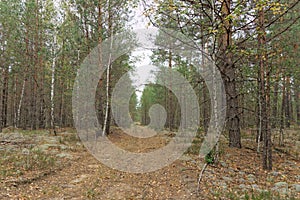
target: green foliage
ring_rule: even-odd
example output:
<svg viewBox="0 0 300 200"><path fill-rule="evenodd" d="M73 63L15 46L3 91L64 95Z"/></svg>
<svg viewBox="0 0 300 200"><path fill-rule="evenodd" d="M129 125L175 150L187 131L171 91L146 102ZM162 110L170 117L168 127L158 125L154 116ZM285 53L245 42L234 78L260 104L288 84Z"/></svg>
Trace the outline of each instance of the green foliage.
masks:
<svg viewBox="0 0 300 200"><path fill-rule="evenodd" d="M203 139L197 138L196 138L192 141L192 145L190 146L186 152L187 154L198 155L200 151L201 146L203 141Z"/></svg>
<svg viewBox="0 0 300 200"><path fill-rule="evenodd" d="M86 193L86 197L89 199L95 199L97 195L97 191L96 193L95 189L89 189Z"/></svg>
<svg viewBox="0 0 300 200"><path fill-rule="evenodd" d="M40 169L49 169L49 167L53 167L55 164L55 158L53 157L54 156L48 155L38 150L34 151L31 151L26 157L25 165L24 166L26 171L30 170L34 170L35 168Z"/></svg>
<svg viewBox="0 0 300 200"><path fill-rule="evenodd" d="M138 110L138 101L136 93L135 93L131 96L129 104L129 109L131 116L132 120L135 122L139 122L140 120L140 114Z"/></svg>
<svg viewBox="0 0 300 200"><path fill-rule="evenodd" d="M215 157L215 150L214 152L213 150L209 152L205 157L205 162L208 164L213 164L215 160L214 161Z"/></svg>
<svg viewBox="0 0 300 200"><path fill-rule="evenodd" d="M34 150L30 149L27 153L23 152L16 152L0 151L1 155L0 164L0 174L5 177L10 176L19 176L23 174L27 171L41 170L45 170L50 168L56 166L56 158L52 155L48 155L39 150Z"/></svg>
<svg viewBox="0 0 300 200"><path fill-rule="evenodd" d="M242 198L233 193L230 193L227 195L231 196L231 199L236 200L242 199L243 200L294 200L296 199L295 196L283 196L277 193L275 193L271 191L264 191L260 192L246 192Z"/></svg>

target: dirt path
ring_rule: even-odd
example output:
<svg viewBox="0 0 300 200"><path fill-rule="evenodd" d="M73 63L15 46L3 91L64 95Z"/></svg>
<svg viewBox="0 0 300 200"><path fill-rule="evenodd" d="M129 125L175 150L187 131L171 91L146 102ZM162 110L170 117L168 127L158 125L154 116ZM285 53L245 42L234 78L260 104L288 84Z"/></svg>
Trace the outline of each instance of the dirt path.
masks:
<svg viewBox="0 0 300 200"><path fill-rule="evenodd" d="M77 157L71 162L67 160L64 168L42 178L30 184L25 184L17 186L10 197L16 199L22 197L26 199L85 199L89 198L94 199L182 199L180 198L189 199L187 197L191 195L181 180L181 176L180 172L185 166L179 163L175 163L171 166L150 174L137 174L137 175L120 172L110 169L102 165L87 152L82 153L76 153L72 154Z"/></svg>
<svg viewBox="0 0 300 200"><path fill-rule="evenodd" d="M185 155L167 167L151 173L141 174L134 174L117 171L109 168L102 164L97 160L81 145L76 140L72 141L59 139L60 143L71 147L61 152L67 154L61 158L57 158L55 166L35 171L24 171L21 175L15 176L2 176L1 180L0 199L102 199L177 199L236 199L242 199L246 192L250 194L254 192L260 193L265 190L271 191L278 182L283 182L288 184L288 191L285 193L279 189L273 192L281 196L285 195L286 199L293 199L289 197L300 197L299 193L294 192L293 188L295 184L299 183L299 161L286 155L280 154L275 154L276 163L274 171L267 173L260 169L260 157L250 148L255 148L254 144L250 143L245 145L246 147L239 151L227 148L225 143L221 147L226 153L222 152L219 164L210 166L205 171L201 184L201 190L197 194L197 179L201 169L198 168L199 160L196 155L191 154ZM143 147L142 151L146 152L160 147L167 143L167 137L156 136L147 141L127 136L117 129L110 137L111 140L122 148L132 151L138 151L137 147ZM34 178L27 178L31 175Z"/></svg>
<svg viewBox="0 0 300 200"><path fill-rule="evenodd" d="M191 168L191 163L183 161L177 161L171 165L155 172L144 174L133 174L117 171L106 167L93 157L83 146L73 148L73 151L67 151L68 154L72 155L72 159L68 158L64 158L59 160L61 164L50 172L44 174L36 179L24 182L16 180L17 184L11 181L6 181L4 186L1 190L1 199L93 199L183 199L191 199L195 194L187 188L184 180L192 181L196 183L197 179L191 180L187 175L182 178L182 171L195 169L196 165ZM137 151L141 146L143 151L149 151L160 147L167 142L161 138L152 138L145 143L141 140L137 141L131 137L129 137L117 131L109 138L121 147L131 151Z"/></svg>

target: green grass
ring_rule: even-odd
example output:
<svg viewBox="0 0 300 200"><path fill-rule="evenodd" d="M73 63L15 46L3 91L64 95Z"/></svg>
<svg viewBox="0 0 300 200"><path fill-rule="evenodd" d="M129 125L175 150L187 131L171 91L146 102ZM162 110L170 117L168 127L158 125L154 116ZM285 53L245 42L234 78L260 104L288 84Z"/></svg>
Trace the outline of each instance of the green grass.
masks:
<svg viewBox="0 0 300 200"><path fill-rule="evenodd" d="M53 155L48 155L38 150L37 151L31 150L29 150L27 155L20 152L0 151L0 176L4 178L10 176L17 177L22 175L29 171L40 170L44 170L56 166L56 159Z"/></svg>
<svg viewBox="0 0 300 200"><path fill-rule="evenodd" d="M287 197L281 196L277 193L273 193L270 191L263 191L261 192L256 192L258 193L251 192L247 192L243 194L245 195L239 194L235 194L237 193L230 192L226 194L226 199L235 200L296 200L296 197L291 194L292 195Z"/></svg>
<svg viewBox="0 0 300 200"><path fill-rule="evenodd" d="M96 195L97 197L97 191L96 193L95 189L88 189L86 193L86 197L89 199L95 199Z"/></svg>
<svg viewBox="0 0 300 200"><path fill-rule="evenodd" d="M75 143L80 141L80 140L76 133L72 133L74 134L70 134L62 137L62 140L65 142Z"/></svg>
<svg viewBox="0 0 300 200"><path fill-rule="evenodd" d="M187 154L198 155L200 153L200 149L203 141L204 140L195 138L192 143L192 144L188 149L186 152Z"/></svg>
<svg viewBox="0 0 300 200"><path fill-rule="evenodd" d="M17 132L21 133L22 134L27 136L40 135L45 135L50 133L46 130L18 130Z"/></svg>

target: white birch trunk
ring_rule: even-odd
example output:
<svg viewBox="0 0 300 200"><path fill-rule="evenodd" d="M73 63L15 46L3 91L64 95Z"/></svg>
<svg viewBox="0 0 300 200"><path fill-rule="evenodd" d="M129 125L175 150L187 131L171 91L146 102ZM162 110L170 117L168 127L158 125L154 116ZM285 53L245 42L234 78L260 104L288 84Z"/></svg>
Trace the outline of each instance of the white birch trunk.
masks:
<svg viewBox="0 0 300 200"><path fill-rule="evenodd" d="M221 95L223 95L218 93L218 85L220 81L220 80L217 79L216 57L215 52L213 52L212 56L213 78L213 94L214 92L213 100L214 120L215 130L217 134L221 134L221 128L219 122L220 118L220 114L218 108L218 101L217 96ZM216 163L217 162L219 151L219 142L218 140L216 144L215 155L214 154ZM214 2L212 1L213 8L212 13L213 27L215 22L215 17ZM213 34L212 40L212 44L214 44L216 38ZM212 138L213 140L215 139L213 138Z"/></svg>
<svg viewBox="0 0 300 200"><path fill-rule="evenodd" d="M102 136L105 136L107 126L108 122L109 110L110 96L109 93L110 81L110 77L112 61L112 55L110 51L109 57L107 71L106 91L106 100L107 98L106 105L106 110L105 114L104 125L103 129ZM114 37L113 39L113 29L111 26L109 31L111 39L110 44L110 49L112 49ZM110 0L108 0L107 2L108 4L106 5L110 6ZM111 10L107 11L110 12L110 11ZM109 17L111 17L110 15Z"/></svg>
<svg viewBox="0 0 300 200"><path fill-rule="evenodd" d="M24 75L24 77L22 89L20 99L18 108L17 113L17 121L16 121L19 125L20 123L20 118L21 110L23 102L25 90L26 80L26 75Z"/></svg>
<svg viewBox="0 0 300 200"><path fill-rule="evenodd" d="M51 104L51 115L50 113L51 117L50 122L51 128L54 128L54 110L55 106L54 101L55 83L55 79L56 65L56 51L55 47L56 43L56 36L54 36L54 42L53 53L54 57L53 58L51 72L52 72L51 79L51 100L50 98Z"/></svg>
<svg viewBox="0 0 300 200"><path fill-rule="evenodd" d="M111 66L112 56L110 52L109 58L107 70L107 74L106 89L106 100L107 98L106 105L106 109L104 122L104 126L102 134L102 136L105 136L107 124L108 122L109 106L110 97L109 96L109 90L110 78L110 74ZM113 36L111 36L111 42L110 46L112 49L113 41Z"/></svg>
<svg viewBox="0 0 300 200"><path fill-rule="evenodd" d="M257 151L259 154L260 150L260 143L262 131L262 113L261 102L259 99L259 129L258 136L257 145L258 143L257 147ZM260 96L259 94L259 98L260 100Z"/></svg>

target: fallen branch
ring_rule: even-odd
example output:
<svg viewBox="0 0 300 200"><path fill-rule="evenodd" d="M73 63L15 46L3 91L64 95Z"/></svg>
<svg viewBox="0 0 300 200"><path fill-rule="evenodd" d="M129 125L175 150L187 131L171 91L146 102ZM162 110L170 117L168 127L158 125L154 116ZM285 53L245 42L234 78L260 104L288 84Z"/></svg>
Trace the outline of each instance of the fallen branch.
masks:
<svg viewBox="0 0 300 200"><path fill-rule="evenodd" d="M13 141L5 140L1 140L0 143L1 145L5 145L9 144L13 145L26 144L24 141Z"/></svg>
<svg viewBox="0 0 300 200"><path fill-rule="evenodd" d="M33 177L30 177L22 179L22 178L15 180L11 180L5 181L6 186L7 185L10 185L16 187L20 185L23 185L30 184L43 178L47 176L53 175L54 174L66 168L72 164L68 163L64 165L57 168L42 172Z"/></svg>
<svg viewBox="0 0 300 200"><path fill-rule="evenodd" d="M51 171L44 172L37 175L37 176L24 179L12 180L6 181L5 184L7 185L11 185L16 187L20 185L30 184L34 182L35 181L42 179L43 177L51 175L55 173L57 171L53 170L49 170Z"/></svg>
<svg viewBox="0 0 300 200"><path fill-rule="evenodd" d="M202 179L202 177L206 168L208 165L208 163L205 163L199 175L197 187L197 193L199 193L200 183Z"/></svg>

